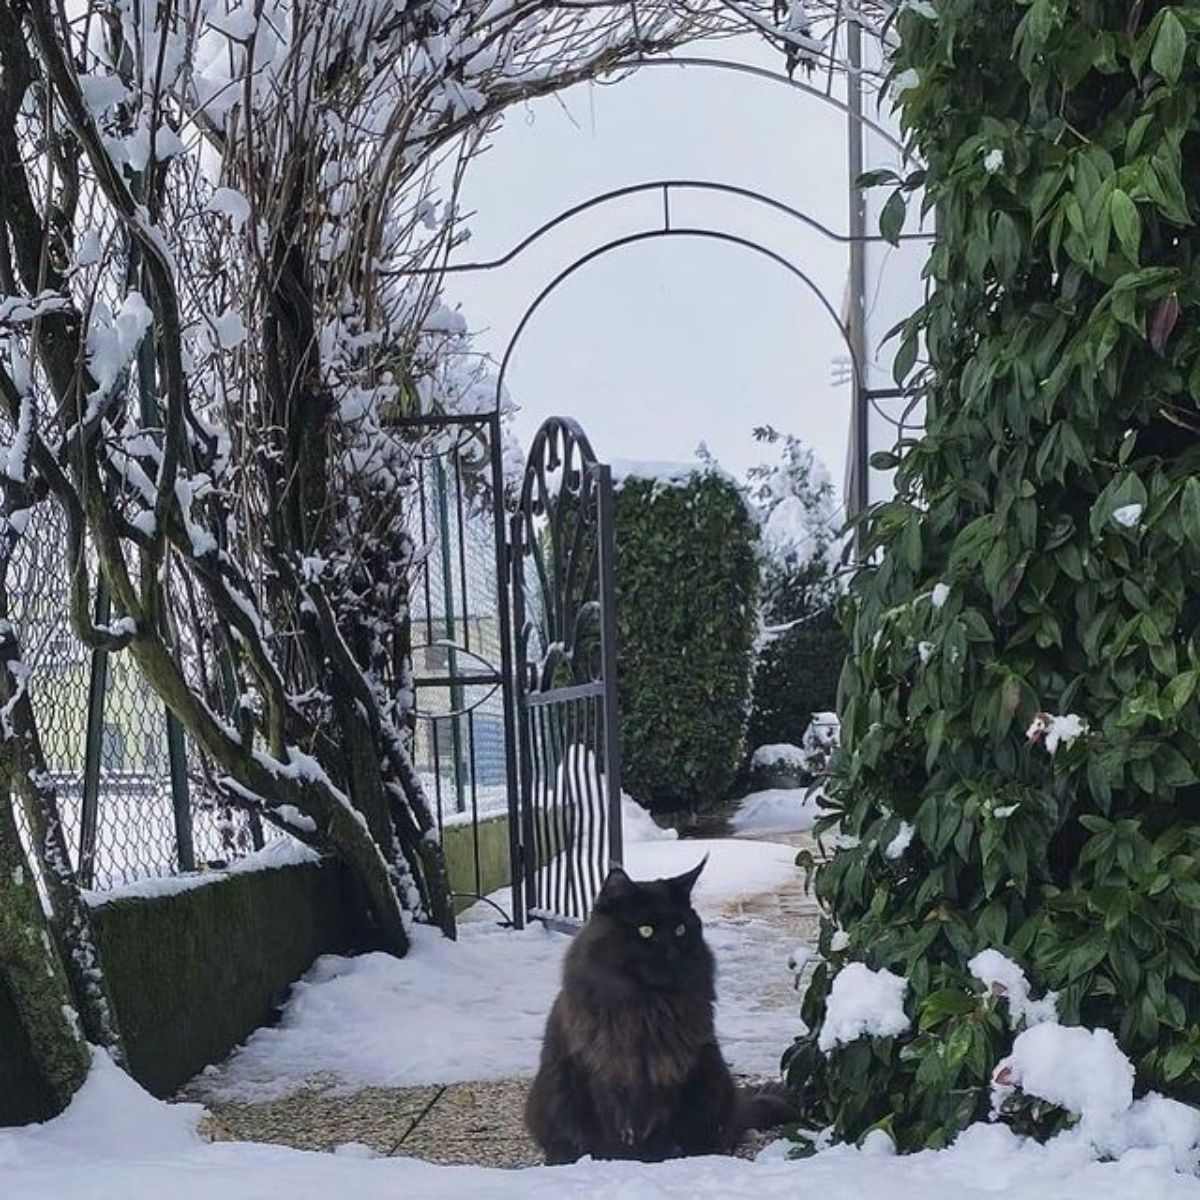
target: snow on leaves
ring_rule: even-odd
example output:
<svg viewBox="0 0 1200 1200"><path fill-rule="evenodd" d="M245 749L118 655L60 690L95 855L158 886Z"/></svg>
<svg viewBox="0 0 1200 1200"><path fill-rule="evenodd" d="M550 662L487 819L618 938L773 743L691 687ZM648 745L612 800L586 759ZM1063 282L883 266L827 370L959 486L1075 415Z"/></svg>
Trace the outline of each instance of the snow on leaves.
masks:
<svg viewBox="0 0 1200 1200"><path fill-rule="evenodd" d="M1031 1000L1028 980L1020 967L998 951L991 949L981 952L969 961L968 968L972 975L981 982L992 996L1005 1001L1013 1027L1030 1026L1057 1019L1057 996L1051 992L1038 1001Z"/></svg>
<svg viewBox="0 0 1200 1200"><path fill-rule="evenodd" d="M818 1048L826 1054L863 1036L891 1037L905 1032L911 1025L903 1007L908 984L904 979L886 970L873 970L861 963L849 963L834 978L827 1004L825 1016L818 1038Z"/></svg>
<svg viewBox="0 0 1200 1200"><path fill-rule="evenodd" d="M1029 743L1041 743L1052 758L1061 746L1070 747L1076 740L1086 735L1090 731L1087 721L1075 714L1069 714L1058 716L1043 712L1038 712L1028 728L1026 736Z"/></svg>

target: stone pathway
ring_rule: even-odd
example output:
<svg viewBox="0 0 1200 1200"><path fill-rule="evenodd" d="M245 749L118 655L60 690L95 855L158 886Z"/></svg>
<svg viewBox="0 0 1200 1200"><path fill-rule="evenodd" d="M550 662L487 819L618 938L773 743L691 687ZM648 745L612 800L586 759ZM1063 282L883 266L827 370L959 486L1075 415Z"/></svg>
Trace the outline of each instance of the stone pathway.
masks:
<svg viewBox="0 0 1200 1200"><path fill-rule="evenodd" d="M308 1150L330 1151L351 1142L382 1156L404 1155L442 1164L483 1164L502 1167L529 1166L541 1161L539 1152L524 1130L521 1116L528 1080L499 1081L400 1089L368 1088L350 1092L333 1084L317 1084L272 1102L211 1104L203 1130L212 1139L275 1143Z"/></svg>
<svg viewBox="0 0 1200 1200"><path fill-rule="evenodd" d="M262 1103L216 1103L205 1097L210 1113L201 1129L212 1139L276 1143L307 1150L332 1151L352 1143L367 1150L348 1149L340 1152L411 1156L441 1164L471 1164L518 1168L541 1162L540 1153L523 1128L522 1109L529 1080L509 1080L395 1089L372 1087L349 1092L333 1080L319 1080L281 1099ZM751 925L760 937L766 924L774 942L814 942L820 913L799 878L794 886L729 905L723 913L727 926ZM795 994L782 973L772 983L764 978L763 1006L795 1006ZM762 955L752 936L731 951L739 955ZM815 849L811 837L802 834L771 839ZM198 1099L201 1093L185 1091L179 1099ZM750 1154L763 1143L761 1139L742 1149Z"/></svg>

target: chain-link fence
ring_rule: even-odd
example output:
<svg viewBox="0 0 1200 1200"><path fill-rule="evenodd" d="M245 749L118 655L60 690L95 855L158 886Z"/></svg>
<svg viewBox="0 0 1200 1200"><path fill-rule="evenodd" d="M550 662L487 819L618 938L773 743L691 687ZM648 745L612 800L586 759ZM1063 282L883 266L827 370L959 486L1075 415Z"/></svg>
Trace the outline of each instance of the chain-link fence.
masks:
<svg viewBox="0 0 1200 1200"><path fill-rule="evenodd" d="M76 638L69 625L66 533L62 513L48 502L34 511L9 572L14 624L29 672L27 684L48 769L55 784L69 846L83 886L98 890L205 866L220 866L262 845L264 837L285 836L211 792L198 750L170 720L165 707L125 653L92 652ZM414 495L407 514L415 544L422 548L411 583L412 658L416 712L413 747L416 764L441 826L468 823L509 806L511 736L505 713L504 586L501 539L491 498L499 481L499 417L490 413L473 419L432 418L419 432ZM179 651L186 676L196 675L203 651L186 645ZM102 597L98 621L109 620Z"/></svg>
<svg viewBox="0 0 1200 1200"><path fill-rule="evenodd" d="M60 810L73 862L85 887L105 889L143 878L168 875L198 866L223 864L262 843L245 812L234 810L205 787L197 753L177 727L171 729L163 703L141 677L127 655L91 651L76 638L69 625L66 537L62 513L51 503L36 507L10 567L11 617L28 671L27 684L47 768L56 786Z"/></svg>

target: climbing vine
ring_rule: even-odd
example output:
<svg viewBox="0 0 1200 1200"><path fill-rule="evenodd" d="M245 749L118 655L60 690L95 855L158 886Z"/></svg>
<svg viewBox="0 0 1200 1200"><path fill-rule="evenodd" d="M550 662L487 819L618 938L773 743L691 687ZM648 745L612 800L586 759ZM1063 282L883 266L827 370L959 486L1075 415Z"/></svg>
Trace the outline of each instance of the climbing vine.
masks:
<svg viewBox="0 0 1200 1200"><path fill-rule="evenodd" d="M1111 1029L1136 1065L1138 1087L1200 1101L1200 325L1199 4L1128 0L938 0L901 6L891 83L916 171L905 178L878 173L870 182L893 187L882 229L894 237L915 195L939 232L926 269L929 299L899 330L897 375L926 398L926 434L876 465L898 467L896 497L872 509L865 534L870 558L853 583L850 654L839 685L843 748L828 790L836 821L854 841L817 874L817 891L830 910L803 1016L812 1030L788 1054L811 1119L853 1138L882 1123L903 1147L941 1144L989 1109L989 1082L1012 1034L966 966L976 952L995 947L1022 964L1036 990L1055 990L1060 1021ZM909 1032L821 1052L817 1043L833 978L852 959L905 978Z"/></svg>

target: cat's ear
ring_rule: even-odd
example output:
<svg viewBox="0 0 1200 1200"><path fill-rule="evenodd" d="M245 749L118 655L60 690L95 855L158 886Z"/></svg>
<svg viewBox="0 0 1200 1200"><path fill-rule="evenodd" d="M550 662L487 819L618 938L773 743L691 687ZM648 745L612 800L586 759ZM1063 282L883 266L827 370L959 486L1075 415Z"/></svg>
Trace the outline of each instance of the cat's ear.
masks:
<svg viewBox="0 0 1200 1200"><path fill-rule="evenodd" d="M675 877L668 881L671 888L676 894L690 899L692 891L697 880L704 868L708 860L708 854L706 854L699 864L690 871L682 875Z"/></svg>
<svg viewBox="0 0 1200 1200"><path fill-rule="evenodd" d="M604 882L597 900L616 901L631 895L636 891L636 884L620 866L614 866L610 870Z"/></svg>

